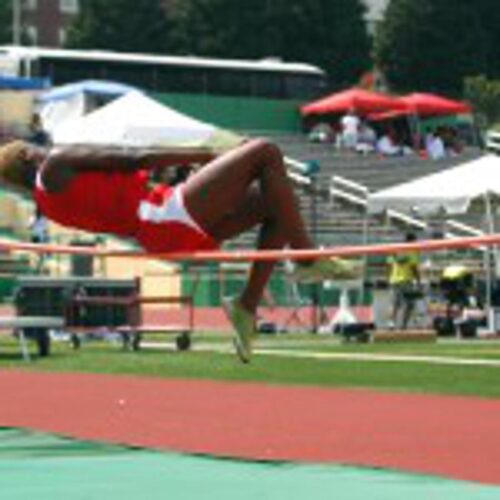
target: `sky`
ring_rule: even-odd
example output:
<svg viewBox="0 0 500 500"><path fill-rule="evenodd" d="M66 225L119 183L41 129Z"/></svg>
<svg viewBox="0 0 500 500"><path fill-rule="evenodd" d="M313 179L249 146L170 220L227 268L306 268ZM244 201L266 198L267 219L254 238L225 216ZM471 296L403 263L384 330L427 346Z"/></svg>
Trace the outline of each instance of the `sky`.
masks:
<svg viewBox="0 0 500 500"><path fill-rule="evenodd" d="M380 20L382 16L385 9L390 1L391 0L363 0L366 5L367 5L369 9L367 17L371 20Z"/></svg>

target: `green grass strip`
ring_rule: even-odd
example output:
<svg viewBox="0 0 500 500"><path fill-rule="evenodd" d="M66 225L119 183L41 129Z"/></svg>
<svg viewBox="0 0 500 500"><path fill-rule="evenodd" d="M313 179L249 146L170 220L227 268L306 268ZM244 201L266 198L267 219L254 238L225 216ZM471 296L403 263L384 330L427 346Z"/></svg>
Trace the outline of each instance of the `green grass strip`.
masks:
<svg viewBox="0 0 500 500"><path fill-rule="evenodd" d="M210 348L222 347L227 352L202 351L175 352L155 349L136 352L125 352L117 345L112 345L101 342L85 344L80 351L73 351L67 343L62 344L54 343L53 355L44 359L38 359L28 364L21 359L18 345L13 341L0 341L0 367L12 367L33 370L58 371L69 371L177 378L190 378L233 381L253 381L274 384L292 384L331 387L366 388L405 392L465 395L495 398L500 397L500 366L458 366L423 362L373 361L362 361L334 359L295 358L290 356L256 355L249 366L242 366L231 351L228 337L210 343L201 335L193 340L194 347L203 342ZM482 359L498 359L500 343L480 343L417 345L349 345L335 344L319 338L316 346L311 345L313 335L304 340L304 351L402 354L446 356ZM280 339L274 338L268 341L259 341L259 346L265 346L272 342L275 350L279 351ZM283 341L283 349L289 349L287 343Z"/></svg>

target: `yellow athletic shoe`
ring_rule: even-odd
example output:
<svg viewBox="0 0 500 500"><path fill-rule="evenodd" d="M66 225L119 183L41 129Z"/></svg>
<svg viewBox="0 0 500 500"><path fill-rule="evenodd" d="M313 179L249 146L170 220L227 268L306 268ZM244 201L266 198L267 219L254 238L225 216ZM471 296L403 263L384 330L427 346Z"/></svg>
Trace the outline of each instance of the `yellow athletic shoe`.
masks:
<svg viewBox="0 0 500 500"><path fill-rule="evenodd" d="M327 257L325 258L320 258L309 264L297 263L293 276L297 281L306 282L315 282L327 280L346 280L359 279L362 274L362 266L360 262L333 257Z"/></svg>
<svg viewBox="0 0 500 500"><path fill-rule="evenodd" d="M252 344L253 340L256 335L255 324L255 317L241 306L240 302L235 298L225 298L223 302L224 308L228 317L234 328L234 337L233 341L239 358L243 363L249 363L252 353Z"/></svg>

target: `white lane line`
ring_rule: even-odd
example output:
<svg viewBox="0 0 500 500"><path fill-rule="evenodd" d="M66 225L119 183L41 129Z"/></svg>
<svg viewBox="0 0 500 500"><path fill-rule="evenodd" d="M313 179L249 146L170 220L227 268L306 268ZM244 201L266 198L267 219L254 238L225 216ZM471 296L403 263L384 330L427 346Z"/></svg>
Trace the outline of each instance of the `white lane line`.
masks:
<svg viewBox="0 0 500 500"><path fill-rule="evenodd" d="M496 359L472 358L462 358L439 356L409 355L384 354L380 353L347 353L325 352L302 350L272 349L260 348L255 348L253 353L257 355L298 358L301 359L332 360L358 361L371 362L396 362L419 363L439 365L464 366L479 366L500 367L500 360ZM233 347L229 344L194 343L192 350L199 352L233 353ZM175 344L171 343L149 342L144 342L141 346L148 348L165 348L175 351L176 349Z"/></svg>
<svg viewBox="0 0 500 500"><path fill-rule="evenodd" d="M255 349L255 354L280 356L299 358L307 358L323 360L332 360L337 359L351 361L390 362L415 362L442 365L481 366L485 366L500 367L500 360L493 359L471 358L459 358L439 356L403 355L381 354L355 353L340 353L326 352L283 350Z"/></svg>

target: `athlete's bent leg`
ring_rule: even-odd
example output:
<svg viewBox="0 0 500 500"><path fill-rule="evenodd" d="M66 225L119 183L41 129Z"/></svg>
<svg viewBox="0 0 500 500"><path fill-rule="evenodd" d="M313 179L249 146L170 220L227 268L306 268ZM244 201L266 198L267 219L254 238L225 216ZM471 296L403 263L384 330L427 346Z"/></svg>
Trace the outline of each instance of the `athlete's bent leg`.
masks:
<svg viewBox="0 0 500 500"><path fill-rule="evenodd" d="M201 170L187 180L183 188L185 204L192 217L214 238L222 240L242 232L255 223L262 222L258 248L281 248L286 245L298 249L312 248L313 244L300 214L298 203L287 175L282 154L276 146L264 140L252 140L212 161ZM251 337L253 333L252 319L255 315L255 311L273 269L275 263L253 263L247 286L238 301L231 303L229 312L237 333L237 342L238 352L243 361L248 361L251 350ZM311 266L300 266L303 276L314 279L321 278L328 274L331 279L339 269L338 265L324 259L314 261ZM248 200L248 191L254 183L260 188L261 208L252 214L252 207L242 200Z"/></svg>
<svg viewBox="0 0 500 500"><path fill-rule="evenodd" d="M276 146L264 140L252 140L212 161L186 181L184 191L186 207L195 220L211 235L218 224L239 205L253 183L257 182L268 211L267 218L272 219L284 235L288 244L294 248L312 248L312 242L305 228L293 189L287 176L282 154Z"/></svg>
<svg viewBox="0 0 500 500"><path fill-rule="evenodd" d="M240 202L212 228L212 236L219 241L230 239L260 224L258 243L258 249L282 248L287 240L275 220L269 217L270 211L258 185L252 184ZM251 357L253 340L255 336L255 324L256 310L275 265L275 262L255 262L251 267L246 286L239 297L225 299L224 304L229 318L234 327L235 333L234 341L239 358L244 362L249 362Z"/></svg>
<svg viewBox="0 0 500 500"><path fill-rule="evenodd" d="M212 235L218 242L230 239L260 224L257 245L257 249L279 249L284 247L287 241L285 236L274 220L268 217L269 210L258 186L252 185L238 206L229 214L222 219L213 229ZM273 261L255 262L251 267L247 284L240 298L241 304L250 312L255 313L265 288L275 265Z"/></svg>

